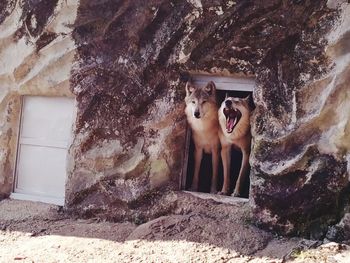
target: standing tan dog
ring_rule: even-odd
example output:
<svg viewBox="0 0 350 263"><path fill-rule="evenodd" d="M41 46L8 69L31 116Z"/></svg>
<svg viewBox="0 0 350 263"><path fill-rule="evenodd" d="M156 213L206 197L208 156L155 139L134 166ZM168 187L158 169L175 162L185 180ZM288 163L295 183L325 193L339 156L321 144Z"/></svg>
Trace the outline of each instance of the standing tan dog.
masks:
<svg viewBox="0 0 350 263"><path fill-rule="evenodd" d="M204 87L196 87L190 81L186 85L186 99L185 97L186 107L185 111L188 122L192 130L192 135L195 146L195 165L194 174L190 190L194 191L198 191L199 176L200 166L203 154L203 152L212 154L212 168L211 193L216 192L218 171L219 155L219 147L220 143L218 134L220 129L218 119L218 108L216 102L216 88L214 83L210 82Z"/></svg>
<svg viewBox="0 0 350 263"><path fill-rule="evenodd" d="M249 166L249 159L251 143L250 120L251 110L249 106L249 96L245 99L230 97L226 97L222 103L218 112L221 131L219 135L222 149L221 152L224 174L224 180L222 189L219 194L227 195L229 191L230 183L231 150L232 146L237 147L241 150L243 156L240 170L232 196L240 196L241 192L241 186L247 174Z"/></svg>

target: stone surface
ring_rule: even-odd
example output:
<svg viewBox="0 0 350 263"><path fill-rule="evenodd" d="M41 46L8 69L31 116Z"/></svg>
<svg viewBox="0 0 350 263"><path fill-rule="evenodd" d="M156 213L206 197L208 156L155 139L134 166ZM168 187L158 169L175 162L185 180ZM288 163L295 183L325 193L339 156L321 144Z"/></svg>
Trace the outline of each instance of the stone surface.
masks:
<svg viewBox="0 0 350 263"><path fill-rule="evenodd" d="M350 239L350 213L348 212L346 213L345 213L343 217L339 223L335 225L329 227L327 232L326 237L328 240L340 242L349 241Z"/></svg>
<svg viewBox="0 0 350 263"><path fill-rule="evenodd" d="M111 220L131 219L142 221L165 214L173 208L173 199L163 194L178 188L184 152L186 121L183 112L184 85L189 72L244 76L255 76L258 84L253 96L256 108L252 121L254 144L251 157L251 204L255 221L266 228L287 234L304 234L321 239L328 226L340 219L348 190L350 165L349 124L349 4L344 1L306 1L282 0L254 1L216 1L114 0L48 1L7 1L0 3L0 60L1 66L0 123L0 192L5 196L11 191L18 129L19 94L76 96L78 110L73 143L69 151L66 208L82 216L97 216Z"/></svg>
<svg viewBox="0 0 350 263"><path fill-rule="evenodd" d="M261 225L282 233L312 235L316 238L322 236L326 226L336 221L342 210L341 198L348 185L348 170L347 166L348 146L347 134L349 115L347 97L347 47L344 41L346 22L338 17L346 17L348 4L338 5L343 11L328 8L325 1L239 1L109 1L102 3L95 1L81 1L73 35L77 45L79 55L72 73L72 90L76 94L79 105L77 124L77 136L72 149L75 163L71 170L68 188L68 207L81 209L102 210L111 215L110 205L116 200L124 202L126 215L131 204L143 199L158 186L151 183L154 175L172 189L176 188L181 170L181 163L184 146L183 92L184 80L181 73L194 72L204 72L218 74L238 74L255 75L258 83L254 96L256 110L252 121L253 125L254 146L251 157L252 173L251 202L256 220ZM343 47L341 53L337 45Z"/></svg>
<svg viewBox="0 0 350 263"><path fill-rule="evenodd" d="M349 196L348 188L349 182L349 141L350 124L349 77L350 69L349 28L350 7L348 3L343 3L338 17L331 30L323 38L318 34L325 28L320 19L317 25L318 30L310 31L306 30L301 36L301 40L289 55L294 61L303 58L302 72L296 75L290 71L291 64L299 67L299 62L285 64L285 59L276 60L277 65L275 74L271 69L265 69L258 78L263 78L256 91L256 103L257 107L253 121L255 141L251 163L253 167L252 174L251 202L256 219L263 225L271 229L290 234L303 233L315 238L320 238L324 235L328 225L333 223L340 218L344 206L344 202L348 202ZM328 43L325 47L325 53L313 53L321 43ZM316 46L309 46L316 35L318 39ZM324 74L315 72L320 69L327 70ZM306 58L303 52L307 52L310 57ZM327 59L327 64L322 63L322 59ZM282 104L275 103L282 98ZM280 92L287 92L286 97ZM302 52L303 46L308 48ZM276 83L281 86L275 88Z"/></svg>

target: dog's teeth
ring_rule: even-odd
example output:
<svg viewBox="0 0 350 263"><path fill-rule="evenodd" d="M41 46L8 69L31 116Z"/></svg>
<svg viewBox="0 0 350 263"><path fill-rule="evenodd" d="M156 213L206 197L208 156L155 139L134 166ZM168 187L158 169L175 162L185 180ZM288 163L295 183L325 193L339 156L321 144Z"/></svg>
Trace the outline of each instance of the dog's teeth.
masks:
<svg viewBox="0 0 350 263"><path fill-rule="evenodd" d="M232 126L234 127L237 121L237 118L235 118Z"/></svg>
<svg viewBox="0 0 350 263"><path fill-rule="evenodd" d="M234 118L229 118L227 119L226 128L228 132L232 132L232 131L234 127L236 118L232 119Z"/></svg>

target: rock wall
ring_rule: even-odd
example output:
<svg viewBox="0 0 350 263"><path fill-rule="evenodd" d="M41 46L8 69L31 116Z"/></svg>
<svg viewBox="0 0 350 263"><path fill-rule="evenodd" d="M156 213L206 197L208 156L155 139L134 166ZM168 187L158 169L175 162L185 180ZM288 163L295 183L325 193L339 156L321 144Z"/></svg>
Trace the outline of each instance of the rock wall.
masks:
<svg viewBox="0 0 350 263"><path fill-rule="evenodd" d="M349 85L348 27L349 5L344 1L323 1L269 0L265 1L191 0L183 1L171 0L109 0L51 1L8 1L0 5L1 48L0 57L6 71L0 76L2 85L1 116L6 119L1 126L1 145L5 146L0 157L1 171L0 192L8 193L13 167L19 94L70 95L70 90L77 99L78 107L74 140L69 152L68 177L66 191L66 209L82 216L97 216L111 220L130 219L144 220L171 211L173 200L163 193L178 189L184 151L186 122L183 112L184 85L189 73L205 73L223 75L255 76L258 85L254 93L256 108L252 121L254 144L251 157L251 204L256 222L265 227L287 234L302 233L316 235L340 218L349 181Z"/></svg>
<svg viewBox="0 0 350 263"><path fill-rule="evenodd" d="M337 219L342 209L340 199L348 184L346 133L348 122L347 103L344 97L347 88L345 79L338 77L348 63L337 64L337 37L341 44L342 32L334 33L331 42L329 33L333 27L341 26L333 23L343 15L326 6L326 1L249 1L123 1L81 1L73 37L78 45L79 58L72 74L72 88L79 101L78 135L73 148L76 163L71 172L68 206L93 213L107 213L111 216L110 206L116 199L126 215L137 200L144 200L149 193L164 185L175 189L181 169L181 162L184 145L183 84L181 72L204 72L216 74L238 74L255 75L258 83L254 98L257 107L253 119L254 146L251 161L252 171L251 203L257 222L264 226L285 233L309 232L310 228L329 224ZM337 149L340 142L342 150Z"/></svg>
<svg viewBox="0 0 350 263"><path fill-rule="evenodd" d="M340 7L336 23L332 24L332 29L322 38L317 31L303 31L300 41L289 55L296 63L285 64L285 58L277 59L275 71L270 68L260 68L257 76L260 83L255 94L257 106L253 122L255 141L251 162L253 167L252 172L251 203L255 217L259 223L271 229L290 234L302 233L315 238L321 238L327 230L327 226L333 223L341 217L344 211L344 203L348 203L349 199L350 113L349 89L350 77L350 50L349 46L350 20L350 7L348 3L338 4L334 1L328 1L329 7ZM298 74L287 70L293 65L300 68L300 58L304 64ZM326 28L320 19L316 19L317 28L322 31ZM314 53L318 46L324 46L324 52L321 48L318 53ZM307 49L302 51L301 47L308 43ZM308 54L307 58L303 55L304 51ZM282 98L282 103L275 102Z"/></svg>

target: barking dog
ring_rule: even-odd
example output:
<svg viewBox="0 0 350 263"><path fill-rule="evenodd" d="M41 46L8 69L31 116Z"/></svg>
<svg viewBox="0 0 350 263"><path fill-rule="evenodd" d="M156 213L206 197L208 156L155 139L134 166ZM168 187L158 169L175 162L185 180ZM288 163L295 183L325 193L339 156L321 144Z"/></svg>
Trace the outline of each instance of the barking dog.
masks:
<svg viewBox="0 0 350 263"><path fill-rule="evenodd" d="M219 147L220 143L218 135L220 129L218 121L218 108L216 102L216 88L214 83L210 82L204 87L195 87L190 81L186 85L186 96L185 100L186 106L185 112L187 117L188 122L192 130L192 134L195 146L195 165L194 174L191 187L190 189L194 191L198 191L199 175L200 166L203 154L203 152L212 154L212 165L213 169L212 172L211 191L212 193L216 192L219 156Z"/></svg>
<svg viewBox="0 0 350 263"><path fill-rule="evenodd" d="M251 143L250 120L251 110L249 106L249 95L247 98L243 99L231 97L226 97L221 106L218 112L221 131L219 135L222 149L221 150L222 164L223 162L224 180L222 189L219 194L227 195L229 191L230 183L231 150L232 146L237 147L241 150L243 156L240 170L232 196L240 196L241 192L241 186L247 174L249 166L249 159Z"/></svg>

